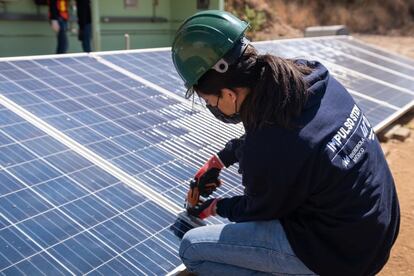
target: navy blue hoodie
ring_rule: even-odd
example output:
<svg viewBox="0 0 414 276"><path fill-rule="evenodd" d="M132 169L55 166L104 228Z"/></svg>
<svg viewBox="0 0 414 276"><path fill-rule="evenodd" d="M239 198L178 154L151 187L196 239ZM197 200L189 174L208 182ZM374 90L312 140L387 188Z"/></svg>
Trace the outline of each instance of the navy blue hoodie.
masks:
<svg viewBox="0 0 414 276"><path fill-rule="evenodd" d="M296 61L306 64L314 70L306 77L310 96L296 124L302 127L293 130L289 130L273 125L252 131L247 130L243 139L230 141L218 155L226 166L239 162L243 185L245 186L244 195L221 199L217 204L217 214L234 222L280 219L295 254L315 273L323 275L372 275L378 272L386 262L399 230L399 206L393 179L378 141L366 117L343 86L318 62Z"/></svg>

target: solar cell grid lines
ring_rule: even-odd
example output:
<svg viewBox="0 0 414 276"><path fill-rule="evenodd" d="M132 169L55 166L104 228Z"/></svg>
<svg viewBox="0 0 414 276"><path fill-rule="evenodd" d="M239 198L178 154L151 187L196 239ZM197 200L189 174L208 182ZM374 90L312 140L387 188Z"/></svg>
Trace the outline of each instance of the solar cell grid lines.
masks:
<svg viewBox="0 0 414 276"><path fill-rule="evenodd" d="M330 37L328 38L318 38L283 40L257 43L256 46L261 52L267 52L290 58L303 58L321 61L330 71L351 93L356 101L361 107L377 131L382 129L396 118L414 105L414 80L413 76L408 74L414 69L410 64L410 60L376 49L376 52L369 52L367 47L360 47L362 44L349 37ZM392 64L394 70L381 65ZM345 45L355 45L359 46L348 47ZM343 52L342 49L348 49Z"/></svg>
<svg viewBox="0 0 414 276"><path fill-rule="evenodd" d="M290 58L306 58L322 61L347 88L354 91L355 99L362 105L369 106L370 110L366 112L377 130L382 129L400 113L391 109L401 109L406 110L412 105L413 97L414 69L412 60L387 52L359 42L351 37L343 36L336 37L281 40L253 43L261 53L269 52L273 54ZM133 51L114 53L103 53L98 55L109 61L126 69L131 72L147 78L158 85L180 95L185 93L182 82L174 69L170 56L170 52L166 49L162 49L149 56L146 51ZM388 106L380 106L381 101L386 102ZM373 106L377 107L378 111L374 110ZM372 99L380 101L373 102ZM361 101L362 97L366 100Z"/></svg>
<svg viewBox="0 0 414 276"><path fill-rule="evenodd" d="M108 54L102 53L103 58L115 64L164 88L179 95L184 95L186 90L183 82L177 73L173 65L171 57L171 53L169 49L162 49L164 50L153 51L150 56L147 52Z"/></svg>
<svg viewBox="0 0 414 276"><path fill-rule="evenodd" d="M329 46L319 44L317 39L308 43L303 43L287 42L282 44L288 47L293 47L298 50L307 51L319 59L328 60L335 64L340 65L351 70L354 70L363 74L371 75L373 77L407 89L412 89L414 77L396 71L395 68L399 68L403 71L410 71L402 66L397 66L397 65L381 59L375 59L376 63L369 61L372 57L368 55L360 53L359 57L341 51L337 51ZM392 69L383 65L385 64L389 65L391 64L395 65Z"/></svg>
<svg viewBox="0 0 414 276"><path fill-rule="evenodd" d="M368 64L375 64L380 66L400 73L405 75L409 77L414 75L414 66L408 64L404 62L400 62L390 57L388 57L375 53L344 43L340 40L333 40L315 39L314 42L325 47L330 47L331 51L335 51L340 52L356 59L360 59L364 60Z"/></svg>
<svg viewBox="0 0 414 276"><path fill-rule="evenodd" d="M81 274L96 270L128 271L132 273L139 274L149 269L154 272L163 273L167 272L161 267L167 265L174 267L180 263L176 255L177 239L167 230L174 216L135 192L115 178L60 144L49 151L48 155L41 156L29 147L18 141L10 134L12 129L1 128L1 136L7 138L8 144L2 145L0 153L4 154L4 148L14 146L17 157L25 157L24 162L13 158L1 164L0 175L1 182L0 211L1 220L0 239L2 246L0 257L1 271L6 274L31 274L36 273ZM131 254L146 254L148 244L155 243L149 239L154 239L162 248L157 251L158 257L143 267L139 260L131 260ZM41 140L49 138L45 133L40 133L31 139ZM27 155L33 156L30 160Z"/></svg>
<svg viewBox="0 0 414 276"><path fill-rule="evenodd" d="M101 129L101 134L104 133L103 137L109 137L109 135L115 136L116 138L117 134L121 135L122 133L119 127L105 123L106 124L102 123L103 124L89 125L89 127L94 129L94 130L98 129L98 133ZM54 101L49 101L50 104L54 104L54 106L58 106L59 109L63 109L64 112L69 112L61 116L66 116L70 114L71 108L72 110L74 105L70 106L69 104L69 109L67 110L64 109L63 106L68 107L66 104L61 106L59 101L53 102ZM74 123L75 120L72 120L72 118L66 118L66 123L63 119L66 128L61 127L64 129L72 128L68 127L68 123L70 127L72 125L77 126ZM62 122L62 120L59 120L58 116L46 116L46 120L50 121L49 122L53 119L58 118L57 122ZM157 117L155 114L147 119L147 121L150 121L156 119ZM131 120L129 118L127 123L131 124ZM78 105L76 105L76 107L75 111L78 111ZM134 129L138 129L136 125L134 125ZM31 108L31 106L28 106L29 111ZM143 133L147 136L148 136L148 133ZM142 120L138 120L141 124Z"/></svg>
<svg viewBox="0 0 414 276"><path fill-rule="evenodd" d="M211 154L220 150L227 141L243 134L242 126L230 126L214 120L207 110L184 99L185 89L173 66L169 48L43 57L0 59L0 274L103 274L164 275L181 264L177 254L179 242L169 228L181 210L188 183L197 169ZM349 37L336 37L263 42L254 44L262 52L269 52L288 57L309 57L320 60L348 89L377 130L382 128L414 104L413 61L361 43ZM215 196L223 197L241 194L243 189L236 166L222 172L224 183ZM214 217L207 223L222 223L227 221Z"/></svg>
<svg viewBox="0 0 414 276"><path fill-rule="evenodd" d="M346 37L340 39L340 41L347 44L351 46L358 47L359 49L363 49L372 53L400 62L407 65L414 66L414 62L412 59L386 51L377 47L364 43L361 42L356 39L350 39Z"/></svg>
<svg viewBox="0 0 414 276"><path fill-rule="evenodd" d="M131 79L127 79L128 86L124 87L122 83L125 76L109 68L103 68L92 58L82 59L82 70L88 69L87 73L73 71L74 61L64 58L51 62L34 60L28 63L31 70L24 78L7 79L16 88L7 94L7 101L12 102L46 124L101 156L130 175L143 180L148 186L171 199L174 204L181 205L186 191L184 183L191 178L191 171L195 170L194 164L201 165L209 152L196 146L189 128L200 127L190 122L184 129L178 121L191 121L191 116L201 115L199 111L191 110L190 105L178 102ZM168 230L176 215L156 205L143 209L139 206L146 204L145 197L118 180L101 179L101 169L73 152L56 153L44 146L38 137L28 137L18 134L20 141L34 147L40 159L60 168L57 172L43 165L37 170L38 165L18 170L20 176L43 194L53 205L45 207L39 203L38 193L16 203L22 206L27 200L36 206L62 211L72 216L73 220L65 218L66 223L75 228L72 237L61 236L58 226L53 226L48 230L60 241L56 244L47 244L46 251L65 266L70 273L80 274L96 271L128 271L135 274L165 274L179 264L177 255L178 239ZM30 266L26 272L34 271L33 264L23 260L12 260L0 267L1 271L7 274L23 266ZM153 233L151 228L141 233L143 240L130 238L138 236L128 232L126 226L120 225L123 220L133 229L147 225L158 225L159 233ZM64 71L65 86L57 86L45 80L44 76L54 76L56 67L61 68L69 67ZM37 129L8 109L4 109L10 127L22 124ZM40 217L42 221L27 227L27 235L37 235L37 231L30 228L45 223L44 218L30 213L28 218L18 217L14 223L22 223ZM17 75L24 63L9 62L8 75ZM22 166L35 157L21 155L11 160ZM110 235L119 235L126 245L120 250L111 244L116 239ZM20 84L29 77L39 85L30 89ZM52 179L38 179L48 168L54 172ZM237 187L223 189L222 194L236 194ZM154 253L154 248L164 247L162 240L169 243L169 249L157 249ZM178 144L189 153L184 158L182 151L176 149ZM97 82L97 76L108 73L104 81ZM93 247L99 251L89 257L88 249ZM73 182L87 189L85 196ZM116 231L120 227L127 232L124 237ZM83 77L81 85L75 81L77 76ZM42 132L42 137L50 141L51 137ZM200 144L209 144L201 138L197 137ZM238 177L226 177L235 183ZM41 271L53 272L44 266ZM65 196L71 198L71 202L65 202ZM41 237L49 239L46 234L40 233ZM102 225L110 225L111 229L105 229ZM30 177L36 171L36 180ZM72 177L68 182L63 176ZM219 139L210 136L215 142ZM225 134L230 137L234 132ZM41 210L44 214L49 209ZM9 128L14 136L13 128Z"/></svg>

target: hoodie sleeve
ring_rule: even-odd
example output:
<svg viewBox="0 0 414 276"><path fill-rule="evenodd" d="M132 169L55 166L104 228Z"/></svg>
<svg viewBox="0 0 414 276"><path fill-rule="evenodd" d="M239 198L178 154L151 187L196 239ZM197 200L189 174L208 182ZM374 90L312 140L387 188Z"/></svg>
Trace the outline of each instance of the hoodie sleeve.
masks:
<svg viewBox="0 0 414 276"><path fill-rule="evenodd" d="M259 139L246 143L243 158L244 167L243 171L242 182L245 187L243 195L220 199L217 205L217 213L221 216L235 222L258 220L280 219L296 210L304 201L308 194L309 185L303 175L303 167L306 166L306 155L300 142L295 143L293 137L288 137L284 139L277 141L275 136L270 136L265 134ZM304 153L300 158L295 158L292 151ZM286 140L291 142L287 147Z"/></svg>
<svg viewBox="0 0 414 276"><path fill-rule="evenodd" d="M245 140L245 135L244 135L239 138L230 140L225 146L225 148L219 152L217 154L220 159L226 167L228 167L233 164L240 161L242 157L244 140Z"/></svg>

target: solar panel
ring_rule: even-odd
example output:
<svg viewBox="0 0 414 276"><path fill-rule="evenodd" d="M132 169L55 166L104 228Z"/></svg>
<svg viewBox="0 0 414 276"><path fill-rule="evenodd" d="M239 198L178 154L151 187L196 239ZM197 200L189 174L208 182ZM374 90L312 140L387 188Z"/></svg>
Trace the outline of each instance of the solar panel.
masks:
<svg viewBox="0 0 414 276"><path fill-rule="evenodd" d="M184 95L186 90L183 82L177 73L172 62L170 49L159 49L161 50L154 51L150 54L145 51L130 51L126 53L124 52L115 53L107 52L100 53L100 56L112 63L117 65L155 84L181 96Z"/></svg>
<svg viewBox="0 0 414 276"><path fill-rule="evenodd" d="M228 140L243 132L240 126L223 132L221 136L216 136L216 130L224 127L218 122L207 124L209 113L204 110L193 110L190 103L180 102L118 72L100 63L93 58L81 56L76 58L34 59L27 63L11 61L0 72L0 76L7 76L1 84L4 102L14 104L27 113L29 117L51 127L58 134L84 146L112 165L166 199L174 206L182 206L189 180L196 169ZM37 187L39 181L46 183L41 186L44 194L54 198L53 203L71 216L73 220L65 218L67 227L74 227L71 240L60 235L61 229L52 226L48 231L57 239L66 241L43 245L71 272L84 274L94 271L128 271L132 265L132 273L145 274L150 273L163 274L175 268L179 263L177 251L178 240L169 229L177 214L165 210L129 186L98 167L90 160L72 152L56 153L36 137L27 137L27 133L19 133L19 129L35 129L28 132L39 132L49 143L63 146L57 141L26 122L22 127L15 127L22 119L6 109L7 115L2 123L2 130L11 130L16 140L34 148L39 158L60 168L52 180L39 179L50 167L30 164L34 157L28 154L8 155L14 148L4 152L4 162L15 162L25 168L12 173ZM226 183L220 192L220 196L233 195L241 192L240 178L235 169L231 169L222 175ZM27 263L12 260L0 267L0 271L8 273ZM66 184L62 176L71 176L71 181L87 189L88 197L77 192L78 186ZM42 222L28 224L26 231L28 236L36 235L37 227L45 222L42 216ZM71 201L67 204L62 197L62 189L72 191ZM37 204L37 198L29 197L19 203ZM75 251L86 250L76 255L64 254L64 250ZM107 174L115 179L116 183L100 178ZM87 248L94 248L95 255L87 253ZM219 219L212 219L211 223L223 222ZM104 204L93 197L104 198ZM79 244L88 245L78 250ZM77 76L81 79L80 83L76 82ZM48 237L41 232L40 237ZM145 225L154 227L146 229ZM14 89L7 90L10 85ZM36 174L36 179L30 177Z"/></svg>
<svg viewBox="0 0 414 276"><path fill-rule="evenodd" d="M189 181L197 169L211 154L220 150L227 141L243 134L242 125L225 126L199 105L195 105L182 98L185 90L172 64L169 49L142 50L50 57L32 57L0 60L0 247L0 274L166 274L180 264L177 252L179 241L169 228L182 208ZM291 57L311 56L321 60L348 89L378 130L413 104L412 64L410 60L380 51L348 38L341 37L333 39L270 41L256 44L260 51ZM230 196L242 193L241 179L235 166L222 172L224 184L215 195L221 197ZM224 219L212 218L207 223L223 223Z"/></svg>
<svg viewBox="0 0 414 276"><path fill-rule="evenodd" d="M69 274L81 274L93 272L105 272L138 274L151 273L163 274L169 271L180 263L176 253L179 240L170 232L169 227L175 216L143 196L103 170L8 110L1 106L2 118L8 118L7 124L2 124L0 132L1 141L0 154L0 270L2 274L46 274L50 275ZM147 258L152 254L151 260Z"/></svg>
<svg viewBox="0 0 414 276"><path fill-rule="evenodd" d="M378 64L382 61L380 59L375 63L358 58L330 48L320 44L315 39L309 39L309 41L301 41L297 40L285 41L278 42L283 46L292 48L298 51L306 52L308 55L312 55L313 59L325 60L350 70L352 70L372 77L409 90L413 90L413 86L414 77L406 75L392 69L387 68ZM405 67L401 66L401 70L405 70ZM385 61L381 62L385 63Z"/></svg>
<svg viewBox="0 0 414 276"><path fill-rule="evenodd" d="M400 114L399 109L406 110L413 106L414 94L414 62L409 59L392 54L357 41L351 37L345 36L337 36L339 37L280 40L253 43L261 53L270 53L289 58L304 58L320 60L328 67L333 75L338 78L351 93L356 101L365 112L377 131L382 129ZM102 58L179 95L184 95L185 91L183 84L173 66L169 49L161 49L149 55L147 51L140 50L114 53L99 53ZM369 110L365 110L363 106L369 106Z"/></svg>
<svg viewBox="0 0 414 276"><path fill-rule="evenodd" d="M414 76L414 66L407 64L404 62L397 61L391 57L387 57L378 53L374 53L370 51L354 46L352 46L344 42L345 39L313 39L312 42L320 45L324 47L330 51L334 51L349 57L351 57L355 60L363 61L367 64L376 65L399 73L403 77L407 77Z"/></svg>
<svg viewBox="0 0 414 276"><path fill-rule="evenodd" d="M213 121L209 122L209 113L191 109L191 104L185 104L167 96L138 82L117 74L112 69L105 67L94 59L90 58L81 62L87 73L72 71L72 75L84 76L90 80L79 86L74 82L67 86L56 88L52 85L47 85L48 94L54 94L55 98L51 99L44 95L45 88L23 91L24 95L31 95L36 98L43 98L40 102L36 100L32 103L20 103L20 105L38 117L122 168L132 175L147 174L149 169L155 166L162 167L164 163L169 168L173 162L187 168L186 178L178 181L190 180L192 172L209 156L199 152L213 152L219 150L227 140L242 134L242 129L237 127L222 133L218 138L215 131L222 128L222 123ZM55 59L59 67L66 67L65 63L71 64L70 68L74 68L74 61L68 61L64 59ZM183 152L176 151L178 146L191 152L191 156L183 157ZM46 75L53 75L54 66L43 69ZM164 173L171 172L170 179L176 179L174 170L164 169ZM65 92L73 90L83 91L77 95ZM96 75L102 75L103 80L97 83ZM43 79L33 77L35 82L44 83ZM15 97L9 96L10 100L17 99L20 94ZM125 85L124 79L128 79L128 86ZM14 82L17 86L23 80Z"/></svg>
<svg viewBox="0 0 414 276"><path fill-rule="evenodd" d="M359 49L363 49L375 54L392 59L392 60L400 62L411 66L414 66L414 62L413 60L403 56L389 52L388 52L383 49L361 42L356 39L353 39L353 37L342 37L344 38L339 38L340 41L349 45L352 46L358 47Z"/></svg>
<svg viewBox="0 0 414 276"><path fill-rule="evenodd" d="M353 43L354 39L346 37L331 37L329 38L315 38L269 41L257 43L256 46L261 52L266 52L289 58L305 58L321 61L330 71L349 91L357 103L365 113L377 131L382 129L414 105L414 78L411 74L414 68L407 63L400 61L391 59L392 55L386 53L377 49L372 53L365 48L347 47L344 41Z"/></svg>

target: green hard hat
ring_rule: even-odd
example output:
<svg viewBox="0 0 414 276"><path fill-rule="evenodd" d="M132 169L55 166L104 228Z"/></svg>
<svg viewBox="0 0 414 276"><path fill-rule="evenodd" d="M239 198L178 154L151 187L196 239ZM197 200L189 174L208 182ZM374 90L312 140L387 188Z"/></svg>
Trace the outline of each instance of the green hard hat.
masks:
<svg viewBox="0 0 414 276"><path fill-rule="evenodd" d="M207 11L199 12L190 17L181 25L176 34L172 47L172 57L174 65L177 71L188 89L198 82L199 78L207 71L217 65L220 60L224 57L237 45L246 45L244 38L244 33L250 25L227 12L216 10L209 10ZM238 50L240 56L243 52ZM227 67L228 65L224 62Z"/></svg>

